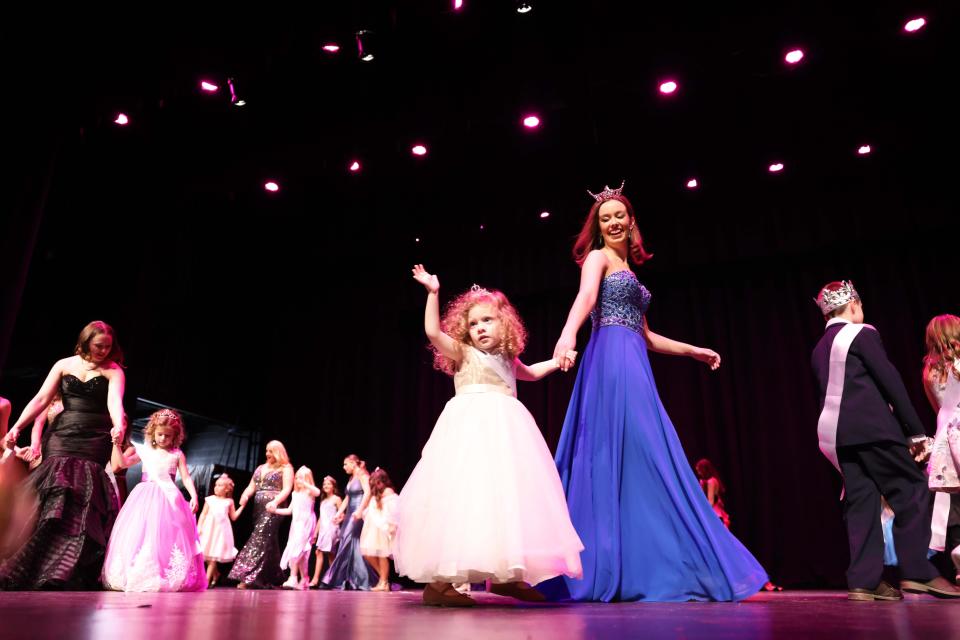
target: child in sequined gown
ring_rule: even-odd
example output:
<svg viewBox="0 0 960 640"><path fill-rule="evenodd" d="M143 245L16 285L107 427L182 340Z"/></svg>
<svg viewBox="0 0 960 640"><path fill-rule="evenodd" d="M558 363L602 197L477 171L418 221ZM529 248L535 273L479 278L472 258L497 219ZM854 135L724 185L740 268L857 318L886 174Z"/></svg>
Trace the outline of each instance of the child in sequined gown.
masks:
<svg viewBox="0 0 960 640"><path fill-rule="evenodd" d="M538 380L560 368L554 359L527 366L517 358L525 346L526 332L519 316L502 292L475 287L455 299L439 319L438 278L416 265L412 277L428 289L424 329L435 351L435 366L453 377L456 395L448 401L422 451L422 457L400 494L400 516L393 550L397 572L426 585L422 596L426 605L471 606L475 601L454 589L452 583L491 581L491 592L534 602L543 598L530 585L558 575L581 576L580 552L583 548L568 515L562 488L550 452L532 416L516 397L516 380Z"/></svg>
<svg viewBox="0 0 960 640"><path fill-rule="evenodd" d="M204 591L207 583L194 515L198 505L197 494L187 469L185 457L178 447L184 438L183 420L175 410L163 409L152 414L145 430L145 444L135 444L135 455L126 457L115 442L113 455L122 457L122 467L128 467L142 461L143 479L131 492L119 513L107 548L102 580L107 589L139 592ZM173 480L178 471L191 498L188 505Z"/></svg>

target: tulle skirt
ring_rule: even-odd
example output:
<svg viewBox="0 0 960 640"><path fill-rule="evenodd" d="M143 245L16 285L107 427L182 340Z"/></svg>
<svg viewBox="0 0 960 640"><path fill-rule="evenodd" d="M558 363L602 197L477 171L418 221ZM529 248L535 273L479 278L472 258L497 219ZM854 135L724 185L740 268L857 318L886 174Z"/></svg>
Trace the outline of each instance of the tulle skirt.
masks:
<svg viewBox="0 0 960 640"><path fill-rule="evenodd" d="M206 574L194 516L188 504L174 487L164 490L157 482L145 481L136 485L129 495L117 518L109 543L103 569L103 585L110 589L134 592L202 591L206 589Z"/></svg>
<svg viewBox="0 0 960 640"><path fill-rule="evenodd" d="M489 579L496 583L524 581L534 584L558 575L581 576L580 551L584 548L570 521L559 478L552 457L532 416L516 398L496 392L458 394L447 403L422 453L422 457L401 493L397 531L393 548L397 572L419 582L476 582Z"/></svg>

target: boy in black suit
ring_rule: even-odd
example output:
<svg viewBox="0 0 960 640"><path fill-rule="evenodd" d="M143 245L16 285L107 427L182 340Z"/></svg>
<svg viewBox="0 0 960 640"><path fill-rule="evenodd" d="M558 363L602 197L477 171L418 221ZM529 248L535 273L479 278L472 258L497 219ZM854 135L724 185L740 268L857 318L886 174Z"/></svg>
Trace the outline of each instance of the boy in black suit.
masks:
<svg viewBox="0 0 960 640"><path fill-rule="evenodd" d="M812 353L812 366L820 388L821 412L817 427L821 450L844 477L843 511L848 533L850 563L847 574L849 600L902 600L902 592L881 580L884 547L880 516L882 495L894 510L894 542L901 571L901 589L911 592L950 598L960 598L960 590L942 577L926 557L930 539L931 499L926 478L914 459L926 442L926 434L899 374L888 359L876 328L864 323L863 306L852 282L832 282L821 289L816 301L827 322L825 333Z"/></svg>

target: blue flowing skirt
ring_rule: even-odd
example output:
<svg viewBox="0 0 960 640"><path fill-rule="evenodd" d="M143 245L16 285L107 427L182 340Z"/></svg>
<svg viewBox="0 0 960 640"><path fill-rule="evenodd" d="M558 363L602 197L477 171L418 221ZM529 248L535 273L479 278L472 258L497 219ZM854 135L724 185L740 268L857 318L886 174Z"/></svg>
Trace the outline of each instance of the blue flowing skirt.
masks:
<svg viewBox="0 0 960 640"><path fill-rule="evenodd" d="M710 506L687 459L674 428L658 396L643 336L625 327L611 326L595 330L582 358L555 457L573 523L586 549L582 553L583 579L558 578L539 587L553 599L584 601L736 601L756 593L767 581L767 574L754 557L725 527Z"/></svg>

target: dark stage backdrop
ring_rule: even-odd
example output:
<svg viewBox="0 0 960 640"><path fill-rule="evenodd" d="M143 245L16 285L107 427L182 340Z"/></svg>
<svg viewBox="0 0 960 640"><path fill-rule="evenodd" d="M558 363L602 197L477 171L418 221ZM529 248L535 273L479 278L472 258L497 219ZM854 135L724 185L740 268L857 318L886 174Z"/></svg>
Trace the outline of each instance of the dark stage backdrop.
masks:
<svg viewBox="0 0 960 640"><path fill-rule="evenodd" d="M523 315L532 336L524 361L548 359L576 292L579 274L568 253L589 202L584 190L625 179L654 258L637 273L654 294L648 321L657 333L719 350L724 366L713 374L694 360L651 355L658 388L692 463L704 455L715 462L726 484L734 531L777 581L789 586L842 585L847 556L837 475L816 448L817 399L808 357L824 326L811 299L826 281L851 277L864 297L867 321L875 325L930 431L935 423L919 384L924 325L935 314L960 311L956 272L956 216L944 127L954 119L931 50L895 68L867 72L881 95L893 95L918 73L931 84L916 100L902 99L861 118L882 143L870 159L854 156L859 100L833 120L832 91L847 82L841 69L822 85L805 79L805 116L753 125L733 106L717 99L716 111L666 115L651 107L636 118L621 105L599 106L573 100L557 110L557 134L532 143L491 136L497 122L438 132L428 163L413 163L394 139L374 154L391 161L352 177L326 160L309 161L325 138L313 129L304 141L282 123L244 127L245 135L230 137L224 113L186 101L149 112L155 125L128 134L103 126L78 130L77 119L54 106L24 117L12 140L23 162L4 195L3 292L0 393L22 408L54 360L70 354L78 330L93 318L114 324L128 356L129 399L137 395L252 429L285 442L294 463L345 480L340 461L351 452L389 471L399 488L411 471L453 384L433 368L422 329L424 291L409 276L418 261L440 276L444 301L474 283L504 289ZM533 413L551 449L556 446L574 378L571 372L520 386L520 398ZM697 193L681 190L685 163L673 140L699 115L701 169L711 177ZM401 115L381 114L369 122L368 136L388 138ZM788 153L788 170L773 180L763 169L772 153ZM282 193L270 198L258 185L274 173L285 177ZM350 142L331 133L330 144L349 149ZM587 325L578 339L581 352L590 334ZM35 88L55 106L53 91ZM475 117L463 96L463 117Z"/></svg>

